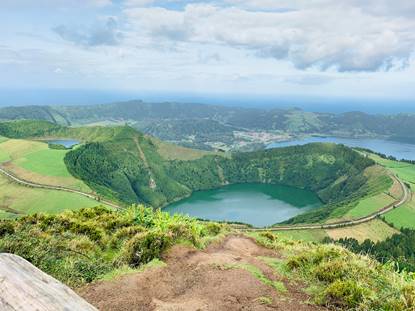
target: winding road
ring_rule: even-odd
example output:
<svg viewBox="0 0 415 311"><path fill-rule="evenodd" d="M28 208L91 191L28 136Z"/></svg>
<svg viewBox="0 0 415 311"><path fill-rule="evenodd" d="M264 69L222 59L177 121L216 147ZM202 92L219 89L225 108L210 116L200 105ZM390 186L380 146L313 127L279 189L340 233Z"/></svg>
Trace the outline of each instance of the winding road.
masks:
<svg viewBox="0 0 415 311"><path fill-rule="evenodd" d="M401 186L403 194L401 199L394 202L367 216L362 217L357 219L335 222L327 224L294 225L280 226L262 228L240 228L241 230L246 231L254 232L261 231L279 231L298 230L321 229L330 229L349 226L352 226L368 222L375 219L380 216L406 203L411 197L411 193L403 182L395 175L393 177L398 181Z"/></svg>
<svg viewBox="0 0 415 311"><path fill-rule="evenodd" d="M348 220L325 224L294 225L280 226L261 228L247 228L242 225L234 225L233 227L243 231L277 231L298 230L321 229L330 229L361 224L373 220L382 215L406 203L411 197L410 192L403 182L395 175L393 177L398 181L401 186L403 194L401 199L390 204L367 216L352 220ZM100 198L92 194L64 187L41 184L32 182L22 179L1 167L0 168L0 173L18 184L29 187L69 192L81 195L105 204L116 209L121 209L122 207L111 202Z"/></svg>
<svg viewBox="0 0 415 311"><path fill-rule="evenodd" d="M42 189L68 192L80 195L97 201L98 202L105 204L116 209L121 209L122 207L111 202L100 198L98 196L88 193L60 186L47 185L43 184L36 183L25 180L17 176L1 167L0 168L0 173L8 178L13 181L23 186Z"/></svg>

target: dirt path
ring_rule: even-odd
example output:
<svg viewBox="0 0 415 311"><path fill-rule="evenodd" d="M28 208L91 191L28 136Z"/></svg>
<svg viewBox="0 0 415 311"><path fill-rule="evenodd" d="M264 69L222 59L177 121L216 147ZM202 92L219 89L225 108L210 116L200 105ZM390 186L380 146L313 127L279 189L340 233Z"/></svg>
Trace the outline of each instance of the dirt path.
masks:
<svg viewBox="0 0 415 311"><path fill-rule="evenodd" d="M89 285L79 291L80 295L101 310L151 310L174 311L183 310L187 311L204 310L218 311L225 310L283 310L288 311L325 310L306 303L309 298L302 290L300 284L295 284L276 274L274 270L264 263L258 256L277 257L276 253L272 251L259 246L252 240L243 236L230 236L220 243L213 244L204 251L200 251L183 246L176 246L167 253L164 260L168 265L164 267L150 268L143 272L124 276L111 281L104 281ZM241 266L257 267L268 280L283 282L287 292L279 290L267 285Z"/></svg>

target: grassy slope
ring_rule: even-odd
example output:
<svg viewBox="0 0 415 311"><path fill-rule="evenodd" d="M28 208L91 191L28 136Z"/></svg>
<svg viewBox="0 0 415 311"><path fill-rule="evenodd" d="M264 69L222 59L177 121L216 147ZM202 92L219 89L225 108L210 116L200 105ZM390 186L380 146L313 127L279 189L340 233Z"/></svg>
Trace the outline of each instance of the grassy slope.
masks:
<svg viewBox="0 0 415 311"><path fill-rule="evenodd" d="M411 201L404 205L386 214L385 218L387 222L392 224L398 228L415 228L415 222L413 221L415 218L415 200L413 196ZM377 155L371 154L370 157L380 164L384 166L388 169L395 173L399 178L411 185L412 190L415 190L415 165L410 164L381 158Z"/></svg>
<svg viewBox="0 0 415 311"><path fill-rule="evenodd" d="M398 232L397 230L389 226L381 220L377 219L372 221L365 223L353 226L333 229L325 230L327 235L332 238L336 240L342 238L353 238L361 242L367 239L369 239L375 242L384 240L389 237Z"/></svg>
<svg viewBox="0 0 415 311"><path fill-rule="evenodd" d="M104 277L121 269L129 271L128 267L137 268L161 256L163 251L174 244L185 242L197 247L201 247L224 230L222 225L211 223L202 223L184 216L173 216L150 209L146 209L141 206L119 212L101 208L89 209L73 212L67 212L57 215L46 215L40 214L24 217L17 220L5 221L0 221L0 252L9 252L22 256L41 269L69 285L78 286Z"/></svg>
<svg viewBox="0 0 415 311"><path fill-rule="evenodd" d="M30 214L39 212L58 213L67 210L76 210L85 207L91 207L99 205L97 201L75 194L58 191L31 188L22 186L11 182L6 178L1 175L0 178L0 218L12 218L26 214Z"/></svg>
<svg viewBox="0 0 415 311"><path fill-rule="evenodd" d="M369 257L355 254L341 247L333 245L324 245L302 242L294 242L269 233L251 234L260 244L277 251L280 257L278 259L269 257L263 259L269 266L274 268L276 274L285 276L294 283L299 282L308 286L307 292L311 294L315 303L323 305L335 310L394 310L398 311L415 310L415 281L414 277L404 272L400 274L396 273L392 265L382 265Z"/></svg>
<svg viewBox="0 0 415 311"><path fill-rule="evenodd" d="M68 171L63 160L68 150L63 150L49 149L47 144L42 142L18 139L11 139L0 144L0 163L5 162L6 167L20 177L27 180L44 184L63 186L86 192L91 192L90 188L83 182L73 177Z"/></svg>

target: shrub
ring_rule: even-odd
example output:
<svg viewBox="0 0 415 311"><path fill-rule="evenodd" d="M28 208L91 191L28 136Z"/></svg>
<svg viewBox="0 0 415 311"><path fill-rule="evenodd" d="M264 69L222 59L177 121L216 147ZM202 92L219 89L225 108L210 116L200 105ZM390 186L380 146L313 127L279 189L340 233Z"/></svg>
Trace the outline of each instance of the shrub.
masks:
<svg viewBox="0 0 415 311"><path fill-rule="evenodd" d="M222 225L217 223L210 222L206 224L204 228L205 229L204 232L205 235L218 235L221 231L223 227Z"/></svg>
<svg viewBox="0 0 415 311"><path fill-rule="evenodd" d="M6 221L0 221L0 238L8 234L13 234L15 232L14 227L12 222Z"/></svg>
<svg viewBox="0 0 415 311"><path fill-rule="evenodd" d="M127 241L121 253L121 261L133 267L150 262L153 258L159 258L162 252L168 247L172 244L172 238L165 233L157 230L151 230L153 231L148 231L137 234L131 239Z"/></svg>
<svg viewBox="0 0 415 311"><path fill-rule="evenodd" d="M120 245L126 240L131 238L137 234L142 232L146 230L145 228L139 225L132 225L134 226L124 227L116 231L114 235L112 237L110 241L110 245L113 249L114 248Z"/></svg>
<svg viewBox="0 0 415 311"><path fill-rule="evenodd" d="M341 260L334 260L336 261L331 261L320 263L314 270L315 277L320 281L329 282L334 282L334 281L343 279L347 274L347 268L348 268L345 262Z"/></svg>
<svg viewBox="0 0 415 311"><path fill-rule="evenodd" d="M261 236L267 239L271 242L272 242L276 241L277 237L276 235L268 231L260 233L260 237Z"/></svg>
<svg viewBox="0 0 415 311"><path fill-rule="evenodd" d="M327 306L331 306L350 309L356 307L363 302L364 297L368 294L368 290L363 287L354 280L348 280L344 281L338 280L329 285L325 290L323 294L324 298L323 297L324 301Z"/></svg>

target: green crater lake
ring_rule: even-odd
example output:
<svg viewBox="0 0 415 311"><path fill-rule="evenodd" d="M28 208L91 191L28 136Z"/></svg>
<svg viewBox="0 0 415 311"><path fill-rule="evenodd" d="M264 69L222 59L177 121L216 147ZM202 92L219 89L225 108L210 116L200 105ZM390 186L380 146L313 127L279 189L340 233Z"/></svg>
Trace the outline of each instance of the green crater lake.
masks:
<svg viewBox="0 0 415 311"><path fill-rule="evenodd" d="M172 214L186 214L190 216L202 219L218 221L230 221L247 223L257 227L263 227L272 225L286 220L311 209L320 207L322 204L317 195L310 191L282 185L256 184L235 184L212 190L195 192L190 197L167 206L164 210Z"/></svg>

